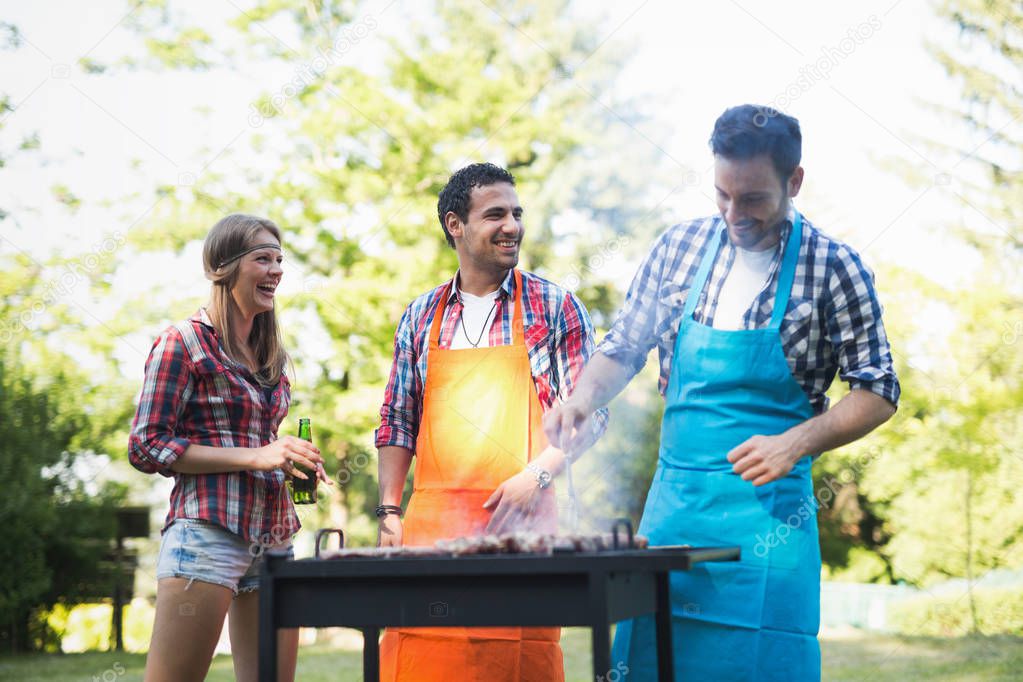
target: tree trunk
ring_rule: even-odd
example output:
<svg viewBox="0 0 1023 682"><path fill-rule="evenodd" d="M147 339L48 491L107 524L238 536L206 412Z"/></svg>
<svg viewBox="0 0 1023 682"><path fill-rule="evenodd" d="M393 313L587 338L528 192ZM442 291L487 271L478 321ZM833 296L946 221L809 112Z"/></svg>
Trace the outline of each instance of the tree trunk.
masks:
<svg viewBox="0 0 1023 682"><path fill-rule="evenodd" d="M973 550L972 505L973 471L967 468L967 480L965 505L966 525L966 543L967 547L966 562L966 574L968 582L968 596L970 608L971 619L970 634L978 634L979 630L976 605L973 590L973 567L972 554Z"/></svg>

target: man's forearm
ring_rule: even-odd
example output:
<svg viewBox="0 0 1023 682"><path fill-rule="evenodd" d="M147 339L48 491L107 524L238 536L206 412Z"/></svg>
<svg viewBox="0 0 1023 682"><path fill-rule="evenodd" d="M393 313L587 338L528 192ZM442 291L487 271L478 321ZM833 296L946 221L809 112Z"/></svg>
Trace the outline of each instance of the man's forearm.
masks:
<svg viewBox="0 0 1023 682"><path fill-rule="evenodd" d="M383 446L378 449L378 472L380 499L380 504L393 505L400 505L406 479L413 455L411 451L403 447L397 446Z"/></svg>
<svg viewBox="0 0 1023 682"><path fill-rule="evenodd" d="M864 389L854 389L825 413L801 423L792 429L797 440L800 455L814 455L840 447L862 437L888 420L896 411L896 407L883 397Z"/></svg>
<svg viewBox="0 0 1023 682"><path fill-rule="evenodd" d="M617 361L598 351L592 355L581 373L571 394L570 399L584 406L588 412L593 412L606 405L623 390L634 374L626 365Z"/></svg>

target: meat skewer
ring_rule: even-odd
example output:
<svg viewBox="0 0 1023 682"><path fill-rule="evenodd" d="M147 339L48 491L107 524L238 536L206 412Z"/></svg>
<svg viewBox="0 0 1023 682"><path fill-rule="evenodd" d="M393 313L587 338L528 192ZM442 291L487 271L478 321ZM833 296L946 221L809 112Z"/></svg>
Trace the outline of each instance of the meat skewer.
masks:
<svg viewBox="0 0 1023 682"><path fill-rule="evenodd" d="M612 534L576 534L556 535L525 531L497 535L489 534L462 537L437 541L433 547L373 547L347 548L324 554L330 558L376 558L420 556L461 556L505 554L589 553L614 550L614 540ZM649 541L645 536L633 536L633 547L624 549L646 549Z"/></svg>

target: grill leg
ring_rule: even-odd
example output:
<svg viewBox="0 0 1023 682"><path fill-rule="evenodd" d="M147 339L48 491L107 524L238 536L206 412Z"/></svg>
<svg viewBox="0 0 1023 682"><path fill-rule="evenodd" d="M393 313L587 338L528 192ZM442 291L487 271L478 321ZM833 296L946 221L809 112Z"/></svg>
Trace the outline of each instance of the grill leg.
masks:
<svg viewBox="0 0 1023 682"><path fill-rule="evenodd" d="M278 652L277 631L273 620L275 595L274 590L274 583L272 574L264 562L260 582L258 609L258 639L259 645L258 656L259 678L260 682L276 682L277 676Z"/></svg>
<svg viewBox="0 0 1023 682"><path fill-rule="evenodd" d="M666 570L656 574L656 612L655 617L658 672L658 679L662 682L674 682L673 645L671 628L672 618L670 603L669 574Z"/></svg>
<svg viewBox="0 0 1023 682"><path fill-rule="evenodd" d="M594 679L599 682L603 682L608 679L611 668L610 657L610 643L606 588L607 576L601 573L589 573L589 588L591 623L591 632Z"/></svg>
<svg viewBox="0 0 1023 682"><path fill-rule="evenodd" d="M379 628L375 627L367 627L362 629L364 639L363 654L364 682L379 682Z"/></svg>

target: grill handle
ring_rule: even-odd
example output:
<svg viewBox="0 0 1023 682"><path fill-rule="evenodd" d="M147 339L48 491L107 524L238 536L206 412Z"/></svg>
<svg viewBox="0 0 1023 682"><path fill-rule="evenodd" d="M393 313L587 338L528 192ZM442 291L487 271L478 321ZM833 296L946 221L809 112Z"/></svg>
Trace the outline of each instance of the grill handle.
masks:
<svg viewBox="0 0 1023 682"><path fill-rule="evenodd" d="M635 547L633 532L633 528L630 520L626 518L619 518L612 524L612 542L615 550L622 549L634 549ZM619 533L620 529L624 529L627 540L626 544L623 546L620 540Z"/></svg>
<svg viewBox="0 0 1023 682"><path fill-rule="evenodd" d="M344 549L344 534L341 529L331 528L324 528L317 531L315 541L315 557L319 560L321 551L322 539L326 536L336 534L339 539L339 549Z"/></svg>

